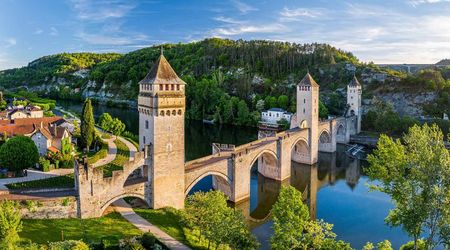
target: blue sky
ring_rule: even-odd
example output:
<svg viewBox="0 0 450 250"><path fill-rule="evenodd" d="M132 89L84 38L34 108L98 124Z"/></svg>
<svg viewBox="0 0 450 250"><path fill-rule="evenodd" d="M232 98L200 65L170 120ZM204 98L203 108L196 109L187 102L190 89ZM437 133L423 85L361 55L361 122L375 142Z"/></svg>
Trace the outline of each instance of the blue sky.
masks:
<svg viewBox="0 0 450 250"><path fill-rule="evenodd" d="M320 42L329 44L352 52L363 61L379 63L433 63L443 58L450 58L450 0L287 0L260 1L252 0L225 0L217 1L197 0L193 1L181 0L91 0L0 0L0 69L22 66L41 56L55 53L88 51L95 52L125 52L156 44L168 42L174 43L195 41L210 37L277 40L301 43Z"/></svg>

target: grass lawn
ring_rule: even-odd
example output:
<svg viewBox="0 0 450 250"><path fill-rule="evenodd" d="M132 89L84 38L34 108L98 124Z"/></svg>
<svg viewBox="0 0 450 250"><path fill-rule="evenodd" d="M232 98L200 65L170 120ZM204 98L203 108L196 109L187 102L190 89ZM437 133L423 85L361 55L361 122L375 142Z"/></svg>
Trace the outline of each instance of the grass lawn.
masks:
<svg viewBox="0 0 450 250"><path fill-rule="evenodd" d="M23 229L20 235L21 238L27 240L27 239L40 244L57 241L61 241L63 236L65 240L82 240L88 243L93 242L99 242L103 238L107 238L113 243L117 243L119 239L142 234L142 232L127 221L118 213L112 213L100 218L86 219L23 219Z"/></svg>
<svg viewBox="0 0 450 250"><path fill-rule="evenodd" d="M151 209L139 208L134 208L134 211L142 217L168 234L179 241L192 248L193 249L208 249L208 243L204 240L199 242L198 239L197 234L195 234L190 230L181 226L180 223L181 218L177 210L170 208L166 208L155 210Z"/></svg>
<svg viewBox="0 0 450 250"><path fill-rule="evenodd" d="M73 173L68 175L60 176L43 179L24 182L8 184L6 185L8 189L16 190L19 189L28 189L49 188L73 188L74 186L74 177Z"/></svg>
<svg viewBox="0 0 450 250"><path fill-rule="evenodd" d="M112 176L112 172L116 170L122 170L123 168L123 164L129 161L130 153L129 149L126 144L119 140L120 139L115 139L114 142L116 144L117 148L117 153L116 157L112 162L98 168L102 168L103 170L104 177L110 177Z"/></svg>

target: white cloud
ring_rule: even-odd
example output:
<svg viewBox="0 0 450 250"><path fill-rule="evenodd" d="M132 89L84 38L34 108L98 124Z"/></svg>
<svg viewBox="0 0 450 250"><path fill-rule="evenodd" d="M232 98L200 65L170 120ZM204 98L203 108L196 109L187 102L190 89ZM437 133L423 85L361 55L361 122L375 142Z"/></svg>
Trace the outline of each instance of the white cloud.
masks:
<svg viewBox="0 0 450 250"><path fill-rule="evenodd" d="M255 11L259 10L255 7L249 5L238 0L232 0L232 2L237 9L242 13L245 14L251 11Z"/></svg>
<svg viewBox="0 0 450 250"><path fill-rule="evenodd" d="M318 17L322 15L324 10L322 9L316 9L300 8L292 9L285 7L284 8L280 13L281 19L283 21L297 21L301 19L302 18L314 18Z"/></svg>
<svg viewBox="0 0 450 250"><path fill-rule="evenodd" d="M450 0L410 0L409 2L412 6L416 6L422 4L432 4L441 3L450 2Z"/></svg>
<svg viewBox="0 0 450 250"><path fill-rule="evenodd" d="M220 16L218 17L213 18L214 20L225 23L230 24L240 24L245 23L245 21L237 20L232 18Z"/></svg>
<svg viewBox="0 0 450 250"><path fill-rule="evenodd" d="M17 44L17 40L16 39L11 37L12 38L7 38L2 40L0 44L1 45L5 48L9 48L16 45Z"/></svg>
<svg viewBox="0 0 450 250"><path fill-rule="evenodd" d="M55 27L51 27L50 29L50 33L48 33L52 36L58 36L59 32L58 31Z"/></svg>
<svg viewBox="0 0 450 250"><path fill-rule="evenodd" d="M43 30L38 28L39 29L36 29L33 33L33 34L38 35L42 34L43 32Z"/></svg>
<svg viewBox="0 0 450 250"><path fill-rule="evenodd" d="M224 36L232 36L244 34L249 33L265 33L263 34L272 33L279 33L286 32L290 29L284 25L276 23L272 23L274 24L252 25L237 25L230 27L217 28L212 31L212 35L221 37Z"/></svg>
<svg viewBox="0 0 450 250"><path fill-rule="evenodd" d="M99 1L77 0L72 0L71 3L73 8L76 12L79 19L89 21L103 21L109 19L120 18L125 16L132 10L137 6L131 1L118 0L114 1Z"/></svg>

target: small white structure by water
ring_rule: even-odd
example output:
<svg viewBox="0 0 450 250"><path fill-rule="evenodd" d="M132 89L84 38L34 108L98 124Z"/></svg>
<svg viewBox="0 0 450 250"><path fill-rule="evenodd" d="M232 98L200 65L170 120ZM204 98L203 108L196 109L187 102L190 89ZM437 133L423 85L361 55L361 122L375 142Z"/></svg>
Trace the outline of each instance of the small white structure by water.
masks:
<svg viewBox="0 0 450 250"><path fill-rule="evenodd" d="M285 119L289 122L291 121L292 113L290 113L280 108L272 108L266 111L263 111L261 115L262 119L263 122L271 124L277 124L277 122L284 118Z"/></svg>

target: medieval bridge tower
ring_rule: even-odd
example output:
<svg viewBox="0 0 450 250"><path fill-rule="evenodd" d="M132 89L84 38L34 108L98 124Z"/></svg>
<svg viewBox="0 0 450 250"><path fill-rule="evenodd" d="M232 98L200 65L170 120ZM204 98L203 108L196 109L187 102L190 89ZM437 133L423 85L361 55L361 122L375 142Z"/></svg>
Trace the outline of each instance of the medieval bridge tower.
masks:
<svg viewBox="0 0 450 250"><path fill-rule="evenodd" d="M184 194L185 190L184 179L185 154L184 137L185 103L185 87L186 83L179 78L162 53L161 55L145 78L139 82L139 88L140 90L138 99L139 121L139 145L141 150L147 148L146 152L145 163L149 168L149 175L150 196L148 199L154 209L169 206L176 208L182 208L184 205Z"/></svg>

